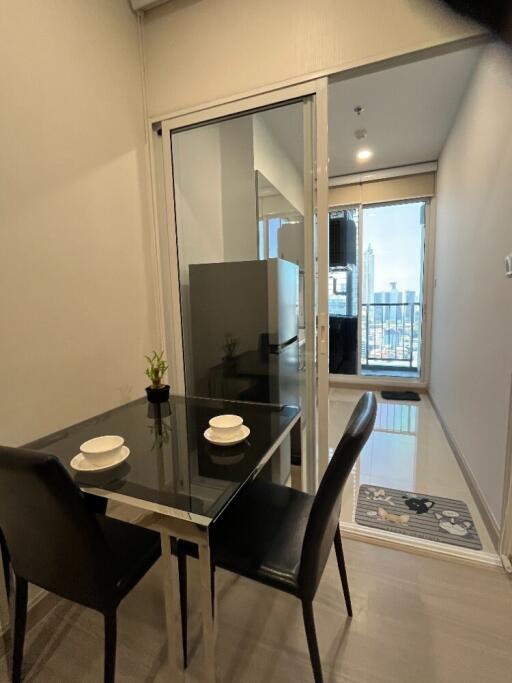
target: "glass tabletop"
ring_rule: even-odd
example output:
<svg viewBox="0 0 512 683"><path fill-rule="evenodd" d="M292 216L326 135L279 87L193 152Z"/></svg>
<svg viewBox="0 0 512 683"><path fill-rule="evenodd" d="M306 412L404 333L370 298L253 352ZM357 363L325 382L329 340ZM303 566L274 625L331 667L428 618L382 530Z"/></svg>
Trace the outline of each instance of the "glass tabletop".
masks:
<svg viewBox="0 0 512 683"><path fill-rule="evenodd" d="M124 501L137 507L207 525L216 518L227 503L242 487L262 470L279 444L300 417L300 408L179 396L171 396L169 402L160 405L147 403L146 398L142 398L30 443L25 447L57 456L81 489L106 497ZM78 472L69 465L83 442L93 437L114 434L124 437L126 446L130 449L130 456L122 463L109 471L89 473ZM250 431L248 438L239 445L221 447L210 444L203 435L211 418L220 414L239 414Z"/></svg>

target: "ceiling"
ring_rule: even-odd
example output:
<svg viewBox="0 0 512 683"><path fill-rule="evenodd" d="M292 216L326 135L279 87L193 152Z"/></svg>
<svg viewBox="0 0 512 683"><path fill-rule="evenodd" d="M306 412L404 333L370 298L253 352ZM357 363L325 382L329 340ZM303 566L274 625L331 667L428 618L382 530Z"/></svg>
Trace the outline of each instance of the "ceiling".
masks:
<svg viewBox="0 0 512 683"><path fill-rule="evenodd" d="M329 176L336 176L435 160L439 157L480 54L481 47L473 47L330 84L329 89ZM373 156L365 162L356 160L356 152L362 148L372 149ZM353 135L357 129L365 129L368 136L360 141ZM359 105L365 109L359 116L354 112L354 108Z"/></svg>
<svg viewBox="0 0 512 683"><path fill-rule="evenodd" d="M329 83L329 177L352 174L438 159L480 55L481 47L473 47L348 79ZM266 122L301 174L303 165L302 128L302 108L296 105L261 112ZM373 156L364 163L356 160L356 152L363 147L371 148ZM367 129L367 138L359 141L353 134L358 129ZM365 109L359 117L353 109L359 105Z"/></svg>

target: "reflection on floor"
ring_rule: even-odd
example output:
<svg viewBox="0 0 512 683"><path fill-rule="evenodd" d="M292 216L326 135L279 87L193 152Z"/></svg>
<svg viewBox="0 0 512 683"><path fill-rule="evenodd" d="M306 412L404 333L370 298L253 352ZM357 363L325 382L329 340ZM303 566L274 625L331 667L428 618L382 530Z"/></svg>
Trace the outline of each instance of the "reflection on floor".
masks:
<svg viewBox="0 0 512 683"><path fill-rule="evenodd" d="M344 490L341 522L354 523L356 502L360 484L369 484L437 496L462 500L467 503L481 540L484 552L495 553L493 545L474 500L427 396L422 394L420 403L384 401L378 392L378 412L375 428ZM329 446L333 450L338 442L353 409L363 390L343 389L330 389Z"/></svg>
<svg viewBox="0 0 512 683"><path fill-rule="evenodd" d="M365 376L376 376L392 378L418 378L420 374L418 370L398 369L394 369L390 367L384 369L380 368L373 368L370 366L366 366L362 368L362 374Z"/></svg>

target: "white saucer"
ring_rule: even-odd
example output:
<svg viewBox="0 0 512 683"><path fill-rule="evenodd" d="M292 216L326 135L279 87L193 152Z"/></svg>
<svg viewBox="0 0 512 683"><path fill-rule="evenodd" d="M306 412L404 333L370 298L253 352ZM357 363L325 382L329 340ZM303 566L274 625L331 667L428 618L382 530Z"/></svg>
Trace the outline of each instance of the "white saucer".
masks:
<svg viewBox="0 0 512 683"><path fill-rule="evenodd" d="M227 439L222 439L212 435L212 431L210 427L204 432L204 436L206 440L213 444L221 446L227 446L239 444L243 441L248 437L250 433L250 429L246 425L242 425L239 430L239 434L233 438Z"/></svg>
<svg viewBox="0 0 512 683"><path fill-rule="evenodd" d="M106 465L94 465L88 462L84 456L80 453L73 457L70 463L71 467L77 471L82 472L100 472L107 471L117 466L126 460L130 453L130 448L123 446L119 455L111 462Z"/></svg>

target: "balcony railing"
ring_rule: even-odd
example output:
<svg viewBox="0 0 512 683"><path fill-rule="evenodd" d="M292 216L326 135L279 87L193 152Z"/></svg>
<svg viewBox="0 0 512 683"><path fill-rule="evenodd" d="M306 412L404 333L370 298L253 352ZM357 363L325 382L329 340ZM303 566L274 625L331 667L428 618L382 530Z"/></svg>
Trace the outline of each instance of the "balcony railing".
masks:
<svg viewBox="0 0 512 683"><path fill-rule="evenodd" d="M387 369L415 371L419 370L419 354L421 335L422 303L372 303L362 305L362 345L361 364L363 369L372 370Z"/></svg>

